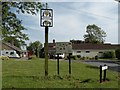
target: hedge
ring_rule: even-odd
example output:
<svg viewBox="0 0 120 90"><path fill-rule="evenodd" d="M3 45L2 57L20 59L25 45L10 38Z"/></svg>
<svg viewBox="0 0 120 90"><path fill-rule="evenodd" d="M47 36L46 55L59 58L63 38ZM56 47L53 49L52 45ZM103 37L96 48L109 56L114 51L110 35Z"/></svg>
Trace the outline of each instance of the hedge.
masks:
<svg viewBox="0 0 120 90"><path fill-rule="evenodd" d="M119 59L120 59L120 49L116 49L118 50L115 50L116 58Z"/></svg>
<svg viewBox="0 0 120 90"><path fill-rule="evenodd" d="M103 53L103 58L115 58L116 56L114 51L107 51Z"/></svg>
<svg viewBox="0 0 120 90"><path fill-rule="evenodd" d="M5 60L9 60L9 57L7 56L0 56L0 59Z"/></svg>

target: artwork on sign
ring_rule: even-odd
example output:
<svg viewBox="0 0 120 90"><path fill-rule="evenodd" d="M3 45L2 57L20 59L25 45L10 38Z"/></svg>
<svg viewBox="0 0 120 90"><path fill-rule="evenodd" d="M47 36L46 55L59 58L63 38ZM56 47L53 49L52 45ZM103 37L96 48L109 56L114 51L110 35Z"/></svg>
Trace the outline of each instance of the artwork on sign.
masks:
<svg viewBox="0 0 120 90"><path fill-rule="evenodd" d="M41 9L41 26L44 27L46 26L51 27L53 26L53 10L51 9Z"/></svg>
<svg viewBox="0 0 120 90"><path fill-rule="evenodd" d="M72 53L72 43L70 42L56 42L56 53L59 53L57 54L62 53Z"/></svg>

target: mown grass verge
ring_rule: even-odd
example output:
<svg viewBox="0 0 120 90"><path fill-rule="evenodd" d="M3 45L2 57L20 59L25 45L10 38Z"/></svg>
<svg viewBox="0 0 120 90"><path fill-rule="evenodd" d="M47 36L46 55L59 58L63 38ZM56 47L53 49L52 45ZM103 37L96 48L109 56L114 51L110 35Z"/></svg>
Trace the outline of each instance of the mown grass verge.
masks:
<svg viewBox="0 0 120 90"><path fill-rule="evenodd" d="M57 62L55 61L50 61L49 59L49 73L48 77L45 77L44 74L44 59L34 58L36 59L30 60L15 60L17 59L9 60L3 60L2 63L2 78L3 76L2 87L5 88L118 88L118 78L119 80L118 74L117 72L109 71L108 69L107 74L107 81L102 83L99 83L99 68L81 63L76 62L72 62L72 74L73 75L69 76L68 71L68 62L60 61L60 74L58 77L57 72Z"/></svg>

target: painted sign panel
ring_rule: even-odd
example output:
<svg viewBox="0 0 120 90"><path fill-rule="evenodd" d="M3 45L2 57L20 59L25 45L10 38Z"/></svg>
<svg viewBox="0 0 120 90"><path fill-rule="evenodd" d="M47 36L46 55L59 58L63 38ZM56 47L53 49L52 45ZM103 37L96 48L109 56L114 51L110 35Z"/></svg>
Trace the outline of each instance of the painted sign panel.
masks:
<svg viewBox="0 0 120 90"><path fill-rule="evenodd" d="M104 66L103 65L102 70L104 70L108 69L108 66Z"/></svg>
<svg viewBox="0 0 120 90"><path fill-rule="evenodd" d="M47 27L45 26L52 27L53 25L53 10L51 9L41 9L40 15L41 13L40 17L41 15L40 23L42 27Z"/></svg>
<svg viewBox="0 0 120 90"><path fill-rule="evenodd" d="M57 54L62 53L72 53L72 43L70 42L56 42L56 52Z"/></svg>

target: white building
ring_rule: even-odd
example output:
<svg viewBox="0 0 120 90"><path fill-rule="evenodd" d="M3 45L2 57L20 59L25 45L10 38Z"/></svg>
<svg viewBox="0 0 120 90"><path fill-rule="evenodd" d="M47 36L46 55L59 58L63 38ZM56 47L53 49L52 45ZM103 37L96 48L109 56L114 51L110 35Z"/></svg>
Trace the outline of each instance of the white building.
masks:
<svg viewBox="0 0 120 90"><path fill-rule="evenodd" d="M90 57L91 58L96 56L101 57L102 55L105 51L109 51L113 50L114 51L118 48L120 48L120 45L116 44L94 44L90 43L78 42L76 43L72 42L72 55L80 55L82 57ZM54 39L53 42L54 43L50 43L48 44L49 52L50 54L54 54L56 49L55 48L55 44L56 46L55 41Z"/></svg>
<svg viewBox="0 0 120 90"><path fill-rule="evenodd" d="M81 57L90 57L91 58L96 56L101 57L104 52L107 51L112 51L110 50L116 51L114 50L120 47L120 45L116 45L106 44L99 44L85 43L80 43L78 44L72 44L73 53L71 54L76 55L81 55Z"/></svg>

